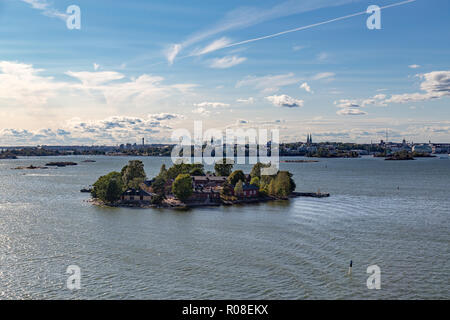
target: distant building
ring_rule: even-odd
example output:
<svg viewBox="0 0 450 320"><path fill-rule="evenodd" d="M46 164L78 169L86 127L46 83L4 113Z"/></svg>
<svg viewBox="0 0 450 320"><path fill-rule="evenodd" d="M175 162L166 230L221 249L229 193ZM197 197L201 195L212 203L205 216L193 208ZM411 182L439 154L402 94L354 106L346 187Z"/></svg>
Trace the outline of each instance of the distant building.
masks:
<svg viewBox="0 0 450 320"><path fill-rule="evenodd" d="M243 187L243 195L245 198L249 198L258 197L259 193L259 189L257 186L250 184L244 184Z"/></svg>
<svg viewBox="0 0 450 320"><path fill-rule="evenodd" d="M227 181L227 177L225 176L206 175L204 176L192 176L193 186L195 188L200 186L203 187L214 187L221 186Z"/></svg>
<svg viewBox="0 0 450 320"><path fill-rule="evenodd" d="M198 186L194 188L193 193L189 199L189 201L200 202L220 202L220 187L206 187Z"/></svg>
<svg viewBox="0 0 450 320"><path fill-rule="evenodd" d="M152 187L152 185L155 180L155 178L154 178L150 180L146 180L140 184L141 189L149 193L151 193L153 192Z"/></svg>
<svg viewBox="0 0 450 320"><path fill-rule="evenodd" d="M133 203L138 202L150 202L153 198L156 195L143 190L129 189L122 193L121 197L121 201L124 202L129 202Z"/></svg>
<svg viewBox="0 0 450 320"><path fill-rule="evenodd" d="M351 150L351 152L355 152L359 154L360 155L369 155L369 152L367 150L357 149L353 149L355 150Z"/></svg>
<svg viewBox="0 0 450 320"><path fill-rule="evenodd" d="M449 153L450 151L450 144L444 144L440 143L438 144L433 144L432 149L434 154L435 153Z"/></svg>
<svg viewBox="0 0 450 320"><path fill-rule="evenodd" d="M427 144L423 144L419 145L414 145L412 149L413 152L424 153L432 153L432 151L433 151L431 146Z"/></svg>

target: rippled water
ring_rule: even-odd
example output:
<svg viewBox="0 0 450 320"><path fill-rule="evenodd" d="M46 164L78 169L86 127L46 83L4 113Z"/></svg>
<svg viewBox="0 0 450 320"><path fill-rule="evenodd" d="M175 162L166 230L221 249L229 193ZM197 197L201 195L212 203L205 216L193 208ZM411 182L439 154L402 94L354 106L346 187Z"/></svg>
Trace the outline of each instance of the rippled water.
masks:
<svg viewBox="0 0 450 320"><path fill-rule="evenodd" d="M412 161L386 161L371 158L351 159L324 159L317 163L283 163L281 167L294 173L298 191L322 191L331 193L330 199L299 198L286 202L276 202L246 206L203 208L186 211L116 208L98 208L86 202L89 196L78 191L93 182L98 176L120 168L131 158L121 157L95 157L97 163L81 163L75 167L27 171L9 169L21 165L41 165L60 158L29 158L0 161L0 299L11 299L225 299L450 299L450 238L449 234L450 210L450 160L437 158ZM80 266L82 274L81 290L73 292L66 289L66 267L74 264ZM381 290L368 290L366 268L374 263L381 268ZM169 158L142 158L149 176L156 175L162 162L170 164ZM346 276L349 260L353 260L353 276ZM63 157L68 161L80 161L87 157ZM242 166L248 173L250 166Z"/></svg>

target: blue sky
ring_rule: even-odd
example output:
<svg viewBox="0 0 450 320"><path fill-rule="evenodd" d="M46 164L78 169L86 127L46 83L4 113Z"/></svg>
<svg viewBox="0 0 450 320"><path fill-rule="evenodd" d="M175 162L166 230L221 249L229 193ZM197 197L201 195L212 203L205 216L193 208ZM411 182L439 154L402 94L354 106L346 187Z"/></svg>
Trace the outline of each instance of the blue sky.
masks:
<svg viewBox="0 0 450 320"><path fill-rule="evenodd" d="M204 128L279 128L282 141L304 140L307 133L312 132L315 141L350 141L367 142L381 140L387 127L394 141L450 141L450 31L450 1L420 0L381 10L381 30L370 30L365 26L369 13L262 40L231 46L240 42L365 11L369 5L386 6L400 1L328 0L247 1L171 1L3 0L0 4L0 145L23 144L76 144L136 142L144 137L151 142L169 141L172 129L181 128L192 130L194 120L202 120ZM68 30L66 8L77 4L81 10L81 30Z"/></svg>

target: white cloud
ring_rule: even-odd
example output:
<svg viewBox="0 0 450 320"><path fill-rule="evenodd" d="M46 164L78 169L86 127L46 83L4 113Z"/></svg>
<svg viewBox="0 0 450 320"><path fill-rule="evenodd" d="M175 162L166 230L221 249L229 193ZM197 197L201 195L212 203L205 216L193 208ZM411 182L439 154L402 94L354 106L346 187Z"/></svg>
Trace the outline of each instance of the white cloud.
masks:
<svg viewBox="0 0 450 320"><path fill-rule="evenodd" d="M306 48L306 46L296 45L292 47L293 51L299 51L305 48Z"/></svg>
<svg viewBox="0 0 450 320"><path fill-rule="evenodd" d="M327 60L329 56L326 52L321 52L323 53L319 53L317 56L317 60L321 61L322 62Z"/></svg>
<svg viewBox="0 0 450 320"><path fill-rule="evenodd" d="M346 109L350 108L353 109L363 107L365 107L369 105L382 106L386 106L384 100L387 96L384 94L377 94L371 98L365 99L342 99L333 103L339 108L343 108Z"/></svg>
<svg viewBox="0 0 450 320"><path fill-rule="evenodd" d="M367 115L367 112L365 112L357 108L344 108L340 110L335 113L339 115L345 115L343 116L350 115Z"/></svg>
<svg viewBox="0 0 450 320"><path fill-rule="evenodd" d="M412 64L412 65L407 66L412 69L416 69L421 67L421 66L416 64Z"/></svg>
<svg viewBox="0 0 450 320"><path fill-rule="evenodd" d="M32 8L40 11L45 15L49 17L56 18L58 18L65 21L67 20L69 16L65 13L59 11L52 7L51 6L46 0L20 0L30 5L31 5Z"/></svg>
<svg viewBox="0 0 450 320"><path fill-rule="evenodd" d="M207 115L211 114L210 113L210 111L203 107L199 107L195 109L192 112L196 114Z"/></svg>
<svg viewBox="0 0 450 320"><path fill-rule="evenodd" d="M42 107L52 105L63 105L68 109L72 104L74 108L78 101L83 101L83 105L89 106L89 102L96 106L104 104L111 106L149 106L163 99L189 93L195 84L184 83L169 85L163 84L164 78L145 74L141 75L134 79L128 79L124 74L113 71L92 72L86 71L68 71L64 73L80 81L58 81L51 77L40 76L44 70L35 68L30 64L7 61L0 61L0 102L4 111L15 107L26 108L27 113L37 107Z"/></svg>
<svg viewBox="0 0 450 320"><path fill-rule="evenodd" d="M365 99L361 101L361 104L363 107L369 105L383 106L387 106L384 100L385 100L386 96L385 94L377 94L371 98Z"/></svg>
<svg viewBox="0 0 450 320"><path fill-rule="evenodd" d="M361 107L358 101L356 100L342 99L338 101L335 101L334 104L339 108L359 108Z"/></svg>
<svg viewBox="0 0 450 320"><path fill-rule="evenodd" d="M392 95L388 98L386 94L378 94L370 98L364 99L358 99L354 100L344 99L334 102L340 108L350 108L365 107L369 105L380 106L386 106L391 103L397 103L401 104L418 102L441 98L446 96L450 96L450 71L433 71L433 72L417 75L424 80L420 83L420 87L424 92L420 92L400 94L396 94ZM358 114L356 113L348 112L345 114ZM341 114L344 114L344 111L337 111Z"/></svg>
<svg viewBox="0 0 450 320"><path fill-rule="evenodd" d="M179 114L167 113L161 113L157 114L152 114L148 115L148 116L149 119L153 119L158 121L162 121L176 119L182 119L183 117L183 116Z"/></svg>
<svg viewBox="0 0 450 320"><path fill-rule="evenodd" d="M213 59L210 65L211 68L218 68L222 69L229 68L238 64L242 63L247 60L247 58L234 55L235 56L226 56L222 58L219 58Z"/></svg>
<svg viewBox="0 0 450 320"><path fill-rule="evenodd" d="M324 79L331 78L335 76L335 73L331 72L322 72L324 73L319 73L312 77L314 78L311 79L315 80L319 80Z"/></svg>
<svg viewBox="0 0 450 320"><path fill-rule="evenodd" d="M256 100L252 97L247 98L249 99L239 99L235 100L239 103L248 104L253 104L255 101Z"/></svg>
<svg viewBox="0 0 450 320"><path fill-rule="evenodd" d="M237 119L236 121L236 125L248 124L249 122L248 120L242 119Z"/></svg>
<svg viewBox="0 0 450 320"><path fill-rule="evenodd" d="M221 38L213 41L213 42L209 44L205 47L204 48L195 50L192 54L193 55L201 55L209 53L220 49L225 47L231 43L231 40L225 37L223 37Z"/></svg>
<svg viewBox="0 0 450 320"><path fill-rule="evenodd" d="M341 110L337 110L336 114L345 116L352 115L365 115L368 113L362 110L361 109L361 105L359 101L357 100L342 99L333 103Z"/></svg>
<svg viewBox="0 0 450 320"><path fill-rule="evenodd" d="M173 44L166 50L165 54L166 58L168 61L170 65L172 65L176 57L181 50L182 49L182 45L180 44Z"/></svg>
<svg viewBox="0 0 450 320"><path fill-rule="evenodd" d="M395 94L390 97L391 98L385 100L385 103L405 103L423 101L434 99L438 99L446 96L450 96L450 71L435 71L428 73L419 75L420 78L424 79L419 87L425 92L423 93L417 93Z"/></svg>
<svg viewBox="0 0 450 320"><path fill-rule="evenodd" d="M322 8L341 5L347 3L352 2L352 0L320 1L303 1L289 0L277 4L269 8L242 6L226 13L223 19L219 19L215 25L210 26L206 29L188 36L185 40L180 43L171 45L171 49L165 55L170 64L179 53L183 49L205 40L218 34L233 30L237 30L252 26L267 21L304 12L308 12ZM209 52L222 48L224 46L215 46L215 49Z"/></svg>
<svg viewBox="0 0 450 320"><path fill-rule="evenodd" d="M11 129L4 129L0 130L0 139L5 139L11 144L22 144L26 145L49 144L104 143L108 144L129 142L141 137L153 137L170 134L171 127L168 125L170 120L177 120L182 118L182 115L164 113L166 114L150 114L146 117L142 118L138 117L116 116L109 117L104 119L84 121L78 118L71 119L61 128L54 129L46 128L35 130Z"/></svg>
<svg viewBox="0 0 450 320"><path fill-rule="evenodd" d="M304 102L303 100L295 99L287 95L276 95L272 96L269 96L265 98L274 105L278 107L287 107L289 108L302 107Z"/></svg>
<svg viewBox="0 0 450 320"><path fill-rule="evenodd" d="M301 84L300 87L300 88L305 90L306 92L313 93L313 92L307 82L305 82Z"/></svg>
<svg viewBox="0 0 450 320"><path fill-rule="evenodd" d="M194 106L203 108L210 107L214 108L225 107L229 107L230 105L225 103L217 102L202 102L200 103L194 104Z"/></svg>
<svg viewBox="0 0 450 320"><path fill-rule="evenodd" d="M107 83L111 81L122 79L125 77L123 74L116 72L112 71L96 72L76 72L68 71L64 73L79 80L86 86L96 86Z"/></svg>
<svg viewBox="0 0 450 320"><path fill-rule="evenodd" d="M44 70L40 69L35 69L32 65L15 62L5 61L0 61L0 101L2 101L3 108L9 105L15 106L26 105L30 107L46 104L50 98L56 96L56 91L64 88L65 84L63 83L57 82L51 77L43 77L38 74Z"/></svg>
<svg viewBox="0 0 450 320"><path fill-rule="evenodd" d="M268 92L274 92L279 90L279 88L297 83L300 81L296 78L293 73L286 73L288 74L273 75L261 76L263 77L249 76L245 77L244 79L237 82L236 87L237 88L246 86L250 86L267 93Z"/></svg>

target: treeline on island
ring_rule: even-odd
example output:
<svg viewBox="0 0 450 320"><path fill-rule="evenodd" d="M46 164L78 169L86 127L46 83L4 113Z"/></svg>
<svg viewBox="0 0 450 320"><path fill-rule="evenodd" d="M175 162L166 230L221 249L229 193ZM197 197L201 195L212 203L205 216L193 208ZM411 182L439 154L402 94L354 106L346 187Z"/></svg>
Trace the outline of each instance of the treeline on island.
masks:
<svg viewBox="0 0 450 320"><path fill-rule="evenodd" d="M410 152L405 150L401 150L390 154L380 153L375 155L375 157L385 157L385 160L413 160L416 158L423 158L436 157L433 155L431 155L427 153L418 152L412 151L414 152Z"/></svg>
<svg viewBox="0 0 450 320"><path fill-rule="evenodd" d="M107 205L118 205L125 204L129 205L131 201L140 204L145 203L152 206L170 206L174 203L184 204L197 204L205 202L225 203L252 202L273 199L287 199L291 193L295 190L296 186L289 171L278 171L272 175L261 175L261 169L270 167L270 164L256 163L249 174L245 174L242 170L233 170L233 164L223 160L216 162L214 168L214 172L206 172L202 164L177 163L168 168L163 163L157 176L148 181L144 168L144 164L139 160L131 160L120 172L114 171L102 176L93 184L92 197ZM132 194L132 198L126 196Z"/></svg>

